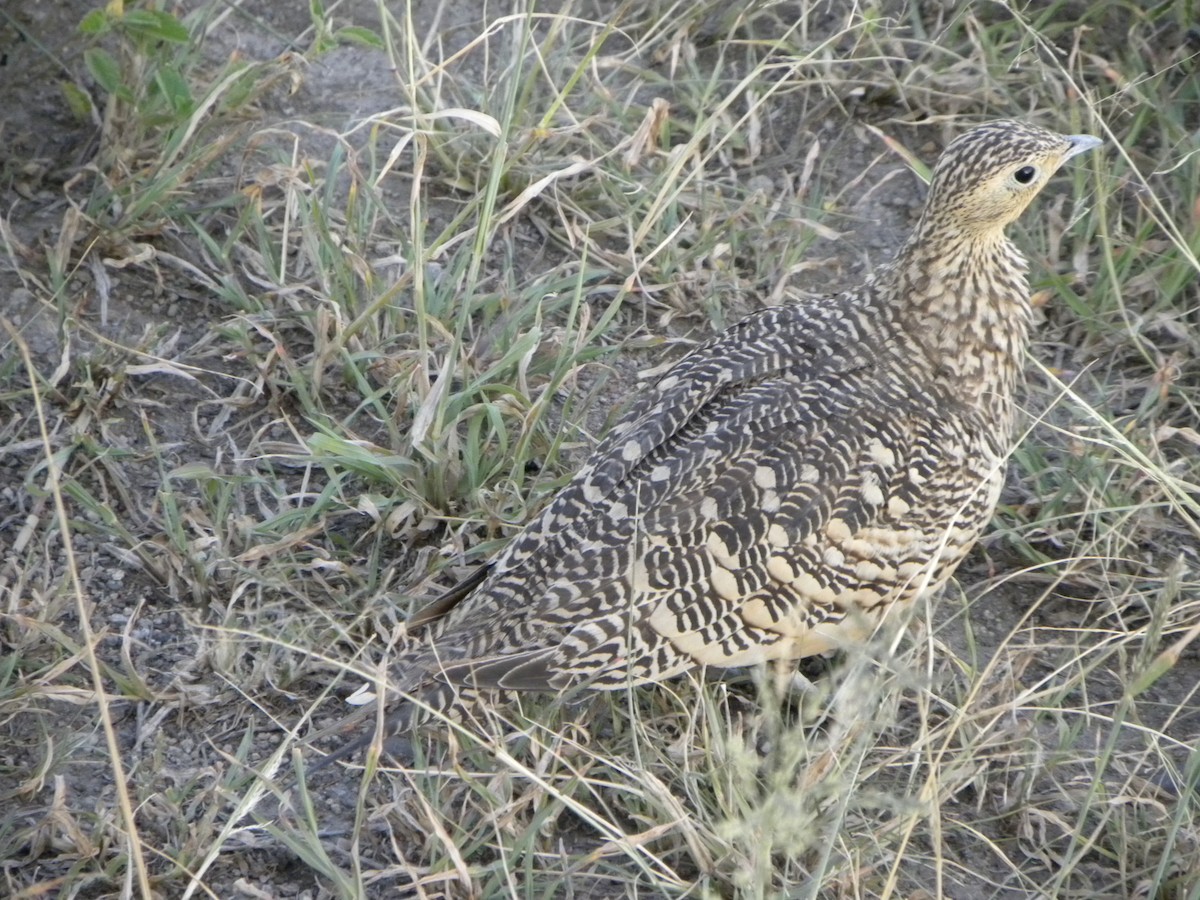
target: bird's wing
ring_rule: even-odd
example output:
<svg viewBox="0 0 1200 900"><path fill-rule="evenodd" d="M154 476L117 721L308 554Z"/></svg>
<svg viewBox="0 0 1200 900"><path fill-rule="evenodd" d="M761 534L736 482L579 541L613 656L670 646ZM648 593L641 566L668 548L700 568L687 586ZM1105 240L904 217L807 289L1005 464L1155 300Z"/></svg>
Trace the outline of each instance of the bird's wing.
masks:
<svg viewBox="0 0 1200 900"><path fill-rule="evenodd" d="M649 455L668 449L688 430L719 415L720 404L714 403L787 367L795 379L801 380L819 370L868 365L864 357L847 357L843 351L857 339L858 326L851 320L850 297L828 298L804 314L810 328L796 330L797 307L772 307L753 314L688 354L638 397L595 449L586 463L544 509L510 542L501 555L413 614L408 623L411 631L447 617L465 620L488 603L487 593L473 590L487 577L518 568L530 556L568 545L569 525L612 494Z"/></svg>
<svg viewBox="0 0 1200 900"><path fill-rule="evenodd" d="M844 551L824 545L865 540L857 535L913 504L903 496L917 490L909 461L939 442L952 448L963 436L919 434L933 399L899 376L879 384L875 362L883 346L862 340L863 319L851 305L831 303L818 308L765 310L684 359L615 428L576 477L498 560L484 585L452 609L432 648L405 659L400 683L408 687L431 673L483 687L543 687L600 671L608 653L614 674L639 656L651 678L667 663L679 668L722 659L747 660L757 654L804 655L794 647L763 650L785 639L795 642L824 619L844 617L842 605L882 603L882 597L858 586L852 570L873 571L862 559L834 567L826 560ZM934 538L907 535L915 558Z"/></svg>
<svg viewBox="0 0 1200 900"><path fill-rule="evenodd" d="M545 689L577 684L605 689L658 680L701 664L726 666L811 655L868 632L883 609L941 585L973 542L994 504L996 463L967 451L976 444L970 415L930 419L909 402L853 405L854 387L837 394L843 413L826 407L810 419L757 426L717 474L692 478L689 488L641 511L632 530L598 524L580 537L587 552L568 566L548 564L540 577L491 585L490 595L507 599L488 620L446 633L437 662L427 660L427 674L474 688ZM643 499L653 501L652 491L643 479Z"/></svg>
<svg viewBox="0 0 1200 900"><path fill-rule="evenodd" d="M851 297L827 298L802 314L793 306L768 308L750 316L684 357L639 397L595 449L586 463L556 496L489 565L489 583L526 568L531 557L545 558L578 550L578 532L603 512L621 511L621 498L635 481L653 480L655 472L633 474L653 459L669 465L677 447L699 429L711 427L748 390L780 377L797 384L825 375L871 366L870 348L858 345L862 326ZM449 621L439 623L439 629L470 622L478 615L487 615L495 602L485 587L451 601L439 598L418 613L423 624L449 612ZM801 318L809 327L798 328Z"/></svg>
<svg viewBox="0 0 1200 900"><path fill-rule="evenodd" d="M571 482L533 523L511 543L496 564L502 570L518 564L579 514L616 493L623 493L632 472L654 458L667 463L675 456L674 447L700 427L708 427L726 414L730 401L765 381L782 377L799 384L822 374L846 372L871 365L872 348L858 342L861 313L848 298L838 297L802 308L795 306L769 308L751 316L686 356L645 393L611 430Z"/></svg>

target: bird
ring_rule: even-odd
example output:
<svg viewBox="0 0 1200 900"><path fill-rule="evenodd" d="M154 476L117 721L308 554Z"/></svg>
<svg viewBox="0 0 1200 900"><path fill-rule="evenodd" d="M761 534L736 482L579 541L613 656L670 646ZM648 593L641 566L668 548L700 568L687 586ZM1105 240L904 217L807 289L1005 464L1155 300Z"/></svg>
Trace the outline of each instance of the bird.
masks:
<svg viewBox="0 0 1200 900"><path fill-rule="evenodd" d="M823 654L864 641L888 615L943 587L994 515L1013 441L1017 396L1032 320L1026 260L1005 233L1064 162L1103 143L1089 134L1064 135L1022 121L1000 120L973 127L949 143L935 164L922 213L896 255L854 288L761 309L685 355L639 396L565 486L490 563L410 617L407 631L417 643L393 665L383 718L384 737L404 735L439 713L452 715L523 691L616 690L658 682L700 667L742 667ZM372 741L369 733L323 757L319 764L346 757Z"/></svg>

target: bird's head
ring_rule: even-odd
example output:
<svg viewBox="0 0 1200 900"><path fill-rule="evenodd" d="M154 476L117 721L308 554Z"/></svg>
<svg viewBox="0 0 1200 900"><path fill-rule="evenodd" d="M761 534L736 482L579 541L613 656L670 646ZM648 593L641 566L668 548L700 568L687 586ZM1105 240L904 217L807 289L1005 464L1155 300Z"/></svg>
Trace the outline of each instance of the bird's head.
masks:
<svg viewBox="0 0 1200 900"><path fill-rule="evenodd" d="M945 150L935 166L930 193L926 205L926 216L935 218L938 224L976 233L1000 232L1007 225L1016 220L1065 160L1102 144L1101 139L1088 135L1062 135L1022 122L1000 120L977 127L956 138Z"/></svg>

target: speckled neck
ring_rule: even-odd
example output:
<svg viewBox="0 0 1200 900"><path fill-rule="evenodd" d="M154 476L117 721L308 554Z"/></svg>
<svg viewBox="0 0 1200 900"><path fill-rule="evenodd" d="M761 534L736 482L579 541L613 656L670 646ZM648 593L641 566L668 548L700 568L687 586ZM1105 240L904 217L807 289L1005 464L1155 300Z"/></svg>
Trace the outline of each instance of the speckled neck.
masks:
<svg viewBox="0 0 1200 900"><path fill-rule="evenodd" d="M1009 423L1012 397L1020 378L1032 318L1025 259L1000 229L968 231L943 225L924 217L894 262L892 273L898 288L893 295L899 306L898 315L918 344L924 348L940 380L967 402L984 407L998 406L1004 422Z"/></svg>

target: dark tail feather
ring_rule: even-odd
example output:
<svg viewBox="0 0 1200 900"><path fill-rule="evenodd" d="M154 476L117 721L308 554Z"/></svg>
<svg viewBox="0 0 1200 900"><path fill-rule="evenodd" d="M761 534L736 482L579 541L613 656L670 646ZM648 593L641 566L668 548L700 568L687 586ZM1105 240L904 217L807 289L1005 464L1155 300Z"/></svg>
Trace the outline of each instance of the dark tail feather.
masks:
<svg viewBox="0 0 1200 900"><path fill-rule="evenodd" d="M384 735L383 743L385 752L402 760L412 760L412 747L408 736L415 729L444 717L454 720L463 719L471 705L479 701L480 692L472 688L461 689L449 683L439 681L426 684L413 695L422 702L416 703L403 699L387 712L383 727ZM369 725L366 730L311 764L308 771L317 772L335 762L348 758L369 746L375 738L376 729ZM361 710L346 717L335 727L322 731L318 737L332 733L340 734L349 730L366 718Z"/></svg>
<svg viewBox="0 0 1200 900"><path fill-rule="evenodd" d="M468 596L484 581L492 569L491 563L481 566L456 585L414 613L407 621L407 626L410 632L443 617Z"/></svg>

